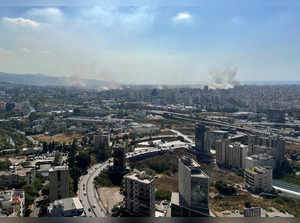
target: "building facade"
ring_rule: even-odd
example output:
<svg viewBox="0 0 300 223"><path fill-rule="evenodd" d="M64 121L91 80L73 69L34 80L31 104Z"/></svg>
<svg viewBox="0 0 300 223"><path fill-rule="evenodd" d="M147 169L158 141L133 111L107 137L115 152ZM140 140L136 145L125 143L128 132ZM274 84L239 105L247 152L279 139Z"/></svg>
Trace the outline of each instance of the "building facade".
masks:
<svg viewBox="0 0 300 223"><path fill-rule="evenodd" d="M209 216L209 177L200 169L200 165L194 160L187 157L182 157L184 158L179 159L178 174L178 180L179 184L178 184L180 204L182 206L187 210L189 210L190 216L195 216L196 214L199 216Z"/></svg>
<svg viewBox="0 0 300 223"><path fill-rule="evenodd" d="M71 217L80 216L83 214L84 210L79 198L75 197L71 198L67 198L59 200L55 200L52 204L51 202L48 208L48 212L49 216L54 217Z"/></svg>
<svg viewBox="0 0 300 223"><path fill-rule="evenodd" d="M244 171L244 175L245 183L247 188L254 192L268 192L272 191L272 168L268 167L263 167L255 166L257 167L247 169Z"/></svg>
<svg viewBox="0 0 300 223"><path fill-rule="evenodd" d="M226 167L227 168L245 169L245 159L248 153L248 146L242 144L238 142L230 143L230 141L225 139L226 140L218 140L216 143L216 160L218 164Z"/></svg>
<svg viewBox="0 0 300 223"><path fill-rule="evenodd" d="M58 166L51 168L49 171L49 180L50 182L49 187L49 200L51 201L58 200L60 199L69 197L69 171L67 166Z"/></svg>
<svg viewBox="0 0 300 223"><path fill-rule="evenodd" d="M227 131L217 130L213 130L211 131L207 131L206 134L205 139L206 139L204 144L205 148L205 151L210 151L212 149L216 149L216 141L219 140L223 140L227 138L228 138L229 134Z"/></svg>
<svg viewBox="0 0 300 223"><path fill-rule="evenodd" d="M210 152L206 146L205 147L206 135L207 129L205 125L198 123L197 122L195 129L195 145L196 149L199 153L206 154L210 154Z"/></svg>
<svg viewBox="0 0 300 223"><path fill-rule="evenodd" d="M22 217L24 216L25 208L25 194L24 190L18 190L12 189L14 190L10 190L0 191L0 205L1 209L6 211L11 217Z"/></svg>
<svg viewBox="0 0 300 223"><path fill-rule="evenodd" d="M134 216L151 217L155 217L155 178L151 176L147 175L143 172L137 172L130 173L124 176L125 182L125 206L130 215Z"/></svg>
<svg viewBox="0 0 300 223"><path fill-rule="evenodd" d="M279 167L284 160L285 148L285 139L277 135L263 136L253 135L249 135L248 137L249 155L257 154L262 153L266 153L273 156L276 162L276 167Z"/></svg>
<svg viewBox="0 0 300 223"><path fill-rule="evenodd" d="M250 208L245 208L244 211L244 217L261 217L261 208L259 207L252 207Z"/></svg>
<svg viewBox="0 0 300 223"><path fill-rule="evenodd" d="M102 145L105 146L109 146L110 144L110 135L109 131L100 131L98 134L94 135L93 140L95 147L98 147Z"/></svg>
<svg viewBox="0 0 300 223"><path fill-rule="evenodd" d="M254 154L245 158L245 169L254 168L255 166L270 167L274 168L275 166L275 159L270 155L266 153L263 153L259 154Z"/></svg>

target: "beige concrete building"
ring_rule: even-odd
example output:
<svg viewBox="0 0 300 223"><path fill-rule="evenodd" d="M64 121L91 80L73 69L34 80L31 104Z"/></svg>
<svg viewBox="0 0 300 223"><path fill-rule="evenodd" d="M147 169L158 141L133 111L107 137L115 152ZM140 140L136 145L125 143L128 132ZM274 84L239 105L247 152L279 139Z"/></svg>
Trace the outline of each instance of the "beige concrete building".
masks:
<svg viewBox="0 0 300 223"><path fill-rule="evenodd" d="M51 168L49 171L49 179L50 183L49 194L49 200L51 201L58 200L64 198L69 197L69 171L67 166L58 166Z"/></svg>
<svg viewBox="0 0 300 223"><path fill-rule="evenodd" d="M247 188L254 192L268 192L272 191L272 168L266 167L267 168L256 166L258 167L250 168L249 168L244 171L244 175L245 183Z"/></svg>
<svg viewBox="0 0 300 223"><path fill-rule="evenodd" d="M250 135L248 137L249 155L257 154L262 153L266 153L273 156L276 162L276 165L280 165L284 159L285 149L285 139L277 135L264 136Z"/></svg>
<svg viewBox="0 0 300 223"><path fill-rule="evenodd" d="M218 140L216 143L216 159L217 163L226 167L229 168L244 169L245 167L245 159L248 153L248 148L247 146L237 142L232 143L231 144L229 140Z"/></svg>
<svg viewBox="0 0 300 223"><path fill-rule="evenodd" d="M225 165L226 159L225 160L226 155L225 150L226 152L226 149L229 145L230 144L230 140L217 140L216 143L216 162L221 165Z"/></svg>
<svg viewBox="0 0 300 223"><path fill-rule="evenodd" d="M155 217L155 177L147 175L143 172L136 171L125 175L125 205L127 210L130 214L134 216Z"/></svg>

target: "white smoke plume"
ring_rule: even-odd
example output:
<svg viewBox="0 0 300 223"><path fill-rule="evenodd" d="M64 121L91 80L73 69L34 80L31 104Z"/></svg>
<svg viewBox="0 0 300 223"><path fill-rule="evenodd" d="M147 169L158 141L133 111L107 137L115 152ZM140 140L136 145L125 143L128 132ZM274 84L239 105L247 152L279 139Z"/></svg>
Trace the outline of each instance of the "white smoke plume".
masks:
<svg viewBox="0 0 300 223"><path fill-rule="evenodd" d="M120 89L121 85L117 82L113 80L113 73L108 69L104 68L98 69L101 71L97 71L97 67L95 62L93 62L89 64L80 64L74 65L73 71L71 75L69 77L65 78L64 79L64 83L68 86L101 90ZM89 75L95 76L97 80L86 79L84 78L89 76L91 76Z"/></svg>
<svg viewBox="0 0 300 223"><path fill-rule="evenodd" d="M236 67L227 67L224 69L214 69L209 72L211 80L211 83L209 87L212 89L228 89L233 88L236 86L242 85L241 84L236 78L238 70Z"/></svg>

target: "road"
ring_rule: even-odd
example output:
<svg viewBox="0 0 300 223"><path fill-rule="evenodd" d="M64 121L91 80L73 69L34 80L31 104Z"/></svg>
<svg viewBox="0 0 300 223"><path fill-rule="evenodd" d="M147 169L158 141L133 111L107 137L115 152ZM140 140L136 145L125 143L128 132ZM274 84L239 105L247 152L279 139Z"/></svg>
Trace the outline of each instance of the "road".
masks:
<svg viewBox="0 0 300 223"><path fill-rule="evenodd" d="M187 136L183 134L176 130L170 129L168 130L178 135L179 136L183 137L184 139L185 140L190 143L194 143L194 141Z"/></svg>
<svg viewBox="0 0 300 223"><path fill-rule="evenodd" d="M292 197L298 199L300 199L300 187L298 186L293 185L283 182L282 182L278 180L273 180L272 184L274 189L281 191L282 193L282 195L287 195L285 196Z"/></svg>
<svg viewBox="0 0 300 223"><path fill-rule="evenodd" d="M22 117L25 119L30 118L28 117L32 114L30 113L36 112L35 108L32 107L30 103L29 101L28 104L28 105L30 109L30 112Z"/></svg>
<svg viewBox="0 0 300 223"><path fill-rule="evenodd" d="M112 158L105 162L97 164L92 167L88 169L88 173L80 178L79 187L79 197L84 208L87 217L105 217L107 213L98 196L97 190L94 186L93 182L95 178L99 175L101 171L108 166L110 161L112 161ZM171 150L184 147L188 149L188 144L183 145L182 141L180 144L165 144L169 146L160 145L163 147L149 147L142 149L137 150L139 151L131 152L126 154L126 158L129 159L137 156L141 156L150 153L156 154L157 153L163 151ZM174 130L169 130L182 137L191 144L193 141L183 134L178 131Z"/></svg>
<svg viewBox="0 0 300 223"><path fill-rule="evenodd" d="M93 182L96 176L98 176L101 171L103 171L104 168L108 166L109 162L109 160L106 162L94 165L93 167L88 170L88 173L80 178L79 187L79 197L82 203L83 207L87 217L104 217L106 216L106 212L98 197L98 194L95 187L94 186ZM95 208L92 207L94 206Z"/></svg>

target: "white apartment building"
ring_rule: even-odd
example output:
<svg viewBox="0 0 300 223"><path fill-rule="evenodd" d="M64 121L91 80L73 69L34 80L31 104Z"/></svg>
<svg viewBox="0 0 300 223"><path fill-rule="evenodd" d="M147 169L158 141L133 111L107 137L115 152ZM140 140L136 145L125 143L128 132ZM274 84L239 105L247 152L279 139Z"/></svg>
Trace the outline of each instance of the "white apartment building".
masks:
<svg viewBox="0 0 300 223"><path fill-rule="evenodd" d="M244 175L245 183L247 188L254 192L268 192L272 191L272 168L270 167L262 167L256 166L258 167L250 168L249 168L244 171Z"/></svg>
<svg viewBox="0 0 300 223"><path fill-rule="evenodd" d="M155 217L155 177L147 175L143 172L135 171L124 176L125 180L125 205L127 210L131 215L136 216L151 217Z"/></svg>

